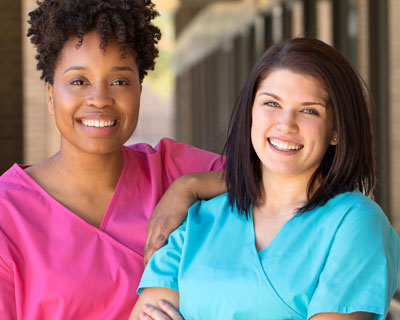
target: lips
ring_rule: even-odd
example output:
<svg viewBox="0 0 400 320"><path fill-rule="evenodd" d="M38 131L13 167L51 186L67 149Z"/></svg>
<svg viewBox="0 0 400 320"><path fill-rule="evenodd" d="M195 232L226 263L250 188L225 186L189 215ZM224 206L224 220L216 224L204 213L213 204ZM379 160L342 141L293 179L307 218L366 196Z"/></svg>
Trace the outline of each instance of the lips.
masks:
<svg viewBox="0 0 400 320"><path fill-rule="evenodd" d="M269 143L275 148L281 151L285 151L288 152L293 151L297 151L303 148L304 146L301 144L300 144L293 142L285 141L280 139L272 138L268 138Z"/></svg>

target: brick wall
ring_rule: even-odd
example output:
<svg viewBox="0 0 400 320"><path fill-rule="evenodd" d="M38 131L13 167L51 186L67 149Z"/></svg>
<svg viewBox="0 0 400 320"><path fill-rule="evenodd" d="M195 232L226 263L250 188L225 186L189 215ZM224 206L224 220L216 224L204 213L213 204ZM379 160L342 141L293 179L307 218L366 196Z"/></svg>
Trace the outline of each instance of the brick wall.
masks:
<svg viewBox="0 0 400 320"><path fill-rule="evenodd" d="M21 40L20 5L19 1L11 0L0 0L0 96L1 100L0 113L1 124L0 127L0 174L6 170L15 162L21 162L23 154L23 138L22 129L23 125L22 108L22 90L21 63L22 57Z"/></svg>

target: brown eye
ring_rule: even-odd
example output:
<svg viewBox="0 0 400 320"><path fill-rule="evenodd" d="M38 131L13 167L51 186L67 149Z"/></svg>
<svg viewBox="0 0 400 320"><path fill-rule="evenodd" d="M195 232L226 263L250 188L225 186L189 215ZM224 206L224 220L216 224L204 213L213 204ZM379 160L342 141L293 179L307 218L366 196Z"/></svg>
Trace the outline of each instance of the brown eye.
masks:
<svg viewBox="0 0 400 320"><path fill-rule="evenodd" d="M78 80L74 80L70 83L73 85L80 86L84 85L84 81L77 79Z"/></svg>
<svg viewBox="0 0 400 320"><path fill-rule="evenodd" d="M111 84L113 86L128 86L129 84L129 82L127 81L118 79L118 80L113 81Z"/></svg>

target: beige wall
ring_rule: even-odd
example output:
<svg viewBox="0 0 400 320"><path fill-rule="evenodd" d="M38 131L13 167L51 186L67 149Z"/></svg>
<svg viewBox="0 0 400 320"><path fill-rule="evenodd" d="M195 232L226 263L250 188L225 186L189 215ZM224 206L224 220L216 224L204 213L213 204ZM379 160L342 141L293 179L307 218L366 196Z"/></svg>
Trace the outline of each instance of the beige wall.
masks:
<svg viewBox="0 0 400 320"><path fill-rule="evenodd" d="M22 40L23 44L23 83L24 91L23 95L24 109L24 114L23 118L24 122L24 163L31 164L42 160L57 151L58 145L58 134L56 130L53 118L48 115L44 82L40 80L40 74L36 69L35 50L26 36L23 36ZM23 31L23 35L27 33L28 26L27 22L28 18L28 12L32 10L36 6L34 1L30 0L23 0L22 11Z"/></svg>

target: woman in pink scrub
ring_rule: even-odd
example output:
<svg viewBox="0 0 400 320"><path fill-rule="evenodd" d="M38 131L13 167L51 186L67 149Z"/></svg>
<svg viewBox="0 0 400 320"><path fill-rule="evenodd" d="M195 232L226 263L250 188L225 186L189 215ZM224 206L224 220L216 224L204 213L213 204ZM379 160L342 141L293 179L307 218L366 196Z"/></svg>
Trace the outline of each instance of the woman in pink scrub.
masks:
<svg viewBox="0 0 400 320"><path fill-rule="evenodd" d="M37 49L37 68L46 84L49 114L53 115L61 136L60 149L54 156L30 166L16 164L0 177L0 319L56 320L61 319L127 319L137 297L136 292L143 269L143 258L147 222L157 202L171 183L183 174L221 169L223 165L219 156L165 138L154 148L146 144L139 144L127 147L123 145L135 130L138 118L142 80L149 70L154 69L154 60L159 52L156 47L161 31L150 23L157 14L150 0L43 0L30 15L28 35Z"/></svg>

